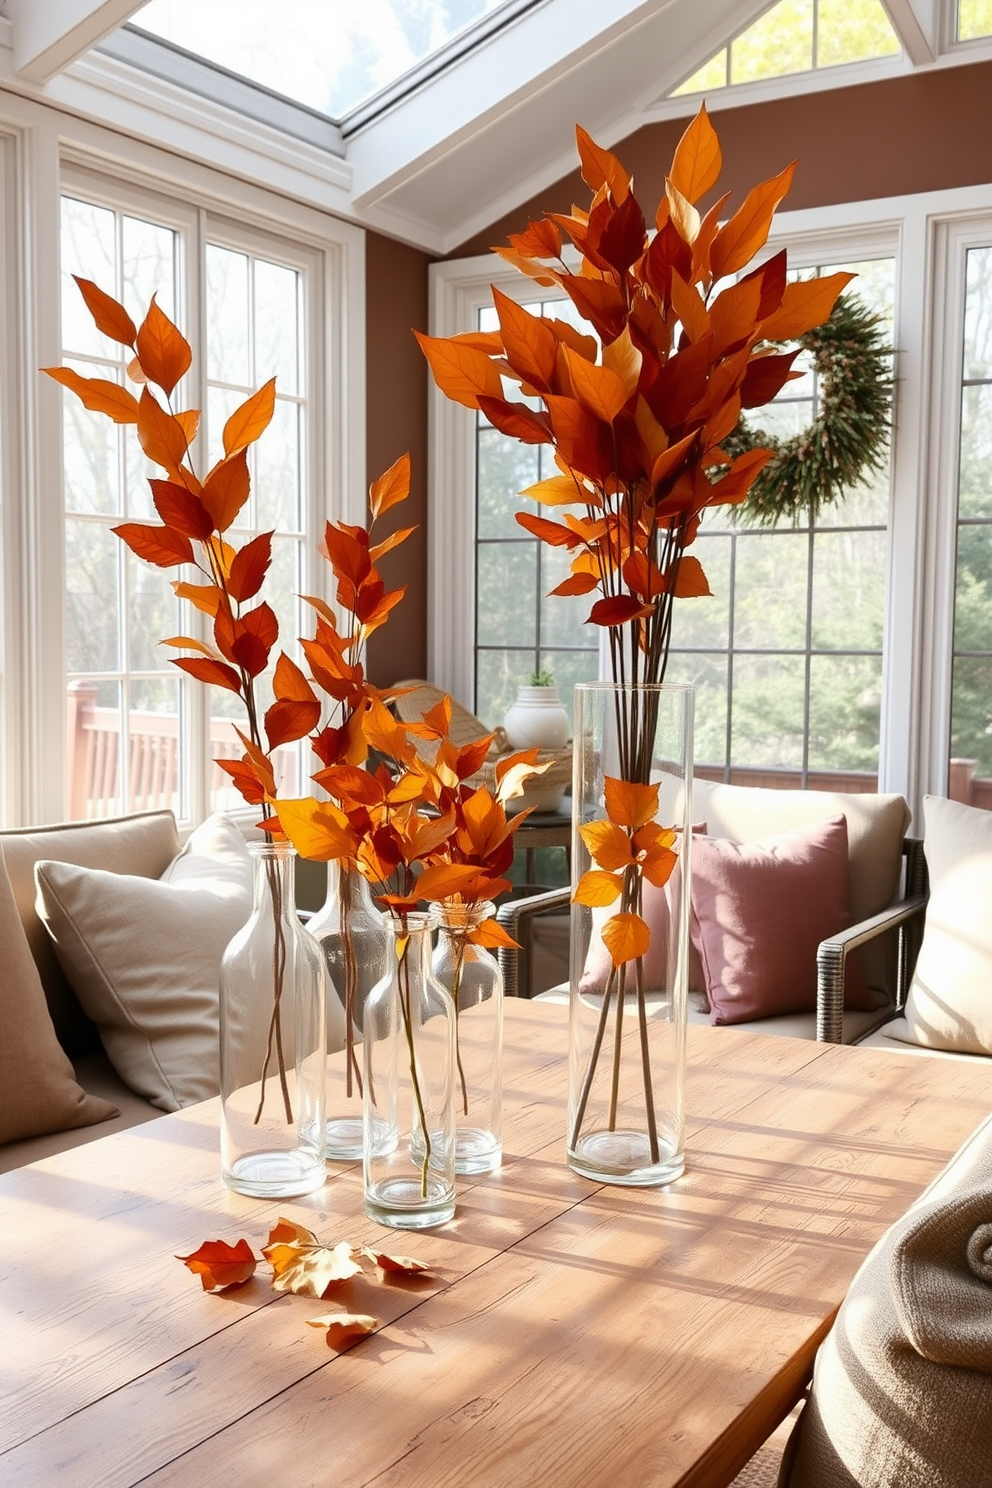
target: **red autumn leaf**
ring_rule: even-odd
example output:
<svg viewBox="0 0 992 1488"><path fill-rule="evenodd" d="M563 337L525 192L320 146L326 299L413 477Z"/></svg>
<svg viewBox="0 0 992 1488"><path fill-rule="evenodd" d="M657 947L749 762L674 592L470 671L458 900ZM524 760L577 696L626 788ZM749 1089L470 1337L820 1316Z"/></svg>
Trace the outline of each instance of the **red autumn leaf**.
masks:
<svg viewBox="0 0 992 1488"><path fill-rule="evenodd" d="M595 602L586 622L606 627L618 626L654 613L654 604L644 603L633 596L621 594L604 598Z"/></svg>
<svg viewBox="0 0 992 1488"><path fill-rule="evenodd" d="M369 507L374 521L389 509L407 498L410 490L411 476L411 459L409 453L405 453L371 484L369 492Z"/></svg>
<svg viewBox="0 0 992 1488"><path fill-rule="evenodd" d="M166 314L158 307L154 294L144 321L137 331L136 348L141 367L146 377L157 384L170 396L179 381L192 364L192 354L189 344Z"/></svg>
<svg viewBox="0 0 992 1488"><path fill-rule="evenodd" d="M557 357L557 340L544 321L504 294L494 284L491 291L499 320L504 350L511 367L523 381L542 391L550 390L554 376Z"/></svg>
<svg viewBox="0 0 992 1488"><path fill-rule="evenodd" d="M264 727L270 750L304 737L315 729L321 717L321 704L317 701L309 702L284 699L275 702L268 708L264 716Z"/></svg>
<svg viewBox="0 0 992 1488"><path fill-rule="evenodd" d="M669 176L674 186L690 203L695 204L715 185L722 167L722 154L716 134L703 103L698 113L683 134L676 148Z"/></svg>
<svg viewBox="0 0 992 1488"><path fill-rule="evenodd" d="M712 485L708 501L709 505L736 504L744 500L759 472L773 456L773 451L766 449L753 449L738 457L734 462L729 472Z"/></svg>
<svg viewBox="0 0 992 1488"><path fill-rule="evenodd" d="M140 558L158 567L166 568L194 561L194 553L188 537L168 525L161 527L138 523L125 523L111 529Z"/></svg>
<svg viewBox="0 0 992 1488"><path fill-rule="evenodd" d="M626 962L645 957L650 943L650 932L646 923L639 915L631 913L618 913L610 918L603 927L602 939L616 968Z"/></svg>
<svg viewBox="0 0 992 1488"><path fill-rule="evenodd" d="M598 418L574 398L547 395L546 402L560 459L566 465L591 481L595 485L602 485L610 478L614 460L614 442L609 425Z"/></svg>
<svg viewBox="0 0 992 1488"><path fill-rule="evenodd" d="M169 526L191 538L202 540L210 536L213 529L212 519L198 496L184 486L174 482L153 479L149 482L155 507L163 521Z"/></svg>
<svg viewBox="0 0 992 1488"><path fill-rule="evenodd" d="M212 519L217 532L223 533L231 526L247 501L250 493L250 480L246 452L241 450L216 464L207 476L202 489L202 502Z"/></svg>
<svg viewBox="0 0 992 1488"><path fill-rule="evenodd" d="M348 609L354 608L355 592L370 573L372 566L368 548L365 544L357 540L343 524L328 522L325 527L324 546L339 584L345 586L339 597Z"/></svg>
<svg viewBox="0 0 992 1488"><path fill-rule="evenodd" d="M607 776L604 783L605 804L609 820L617 826L637 831L655 818L659 808L659 785L628 781Z"/></svg>
<svg viewBox="0 0 992 1488"><path fill-rule="evenodd" d="M265 802L267 794L265 787L250 762L224 759L215 759L214 763L230 776L236 788L248 804L261 805Z"/></svg>
<svg viewBox="0 0 992 1488"><path fill-rule="evenodd" d="M773 400L791 378L799 374L792 372L792 365L799 351L798 347L787 353L770 353L751 358L740 389L740 401L743 408L761 407Z"/></svg>
<svg viewBox="0 0 992 1488"><path fill-rule="evenodd" d="M235 601L242 602L252 598L259 592L271 561L271 545L273 532L262 533L244 545L236 554L231 563L228 579L228 590Z"/></svg>
<svg viewBox="0 0 992 1488"><path fill-rule="evenodd" d="M100 378L87 378L67 367L42 368L47 375L77 394L86 409L107 415L115 422L121 424L132 424L137 422L138 412L138 401L131 392L115 382Z"/></svg>
<svg viewBox="0 0 992 1488"><path fill-rule="evenodd" d="M610 215L605 227L599 237L596 251L599 257L623 275L644 253L646 246L646 223L640 206L633 194L628 194Z"/></svg>
<svg viewBox="0 0 992 1488"><path fill-rule="evenodd" d="M234 659L253 677L259 675L267 667L270 651L278 637L278 623L274 613L265 601L243 615L236 621L234 638L231 649Z"/></svg>
<svg viewBox="0 0 992 1488"><path fill-rule="evenodd" d="M121 304L90 280L73 275L76 283L98 330L112 339L128 347L134 346L136 329L133 321Z"/></svg>
<svg viewBox="0 0 992 1488"><path fill-rule="evenodd" d="M441 391L452 400L472 409L477 409L479 396L501 399L502 385L498 371L488 356L465 345L454 344L443 338L434 338L415 331L416 337L427 359L436 382Z"/></svg>
<svg viewBox="0 0 992 1488"><path fill-rule="evenodd" d="M195 1274L199 1275L203 1289L207 1291L215 1291L243 1283L253 1277L258 1262L247 1241L241 1238L234 1247L221 1240L204 1242L198 1250L188 1256L176 1256Z"/></svg>
<svg viewBox="0 0 992 1488"><path fill-rule="evenodd" d="M241 691L240 677L236 671L225 663L207 658L177 658L171 663L198 680L207 684L219 686L240 695Z"/></svg>
<svg viewBox="0 0 992 1488"><path fill-rule="evenodd" d="M560 276L561 286L573 301L583 318L589 321L604 341L610 342L620 335L626 322L626 304L624 296L617 286L606 281L568 274Z"/></svg>
<svg viewBox="0 0 992 1488"><path fill-rule="evenodd" d="M269 380L232 413L224 426L223 441L225 456L229 457L244 449L259 438L272 419L275 407L275 377Z"/></svg>
<svg viewBox="0 0 992 1488"><path fill-rule="evenodd" d="M740 282L755 280L761 284L761 293L756 317L759 321L765 319L778 309L781 304L787 285L787 249L782 249L743 278Z"/></svg>
<svg viewBox="0 0 992 1488"><path fill-rule="evenodd" d="M546 417L529 409L526 405L498 398L480 396L477 401L478 409L499 432L525 443L538 445L549 442L550 435Z"/></svg>
<svg viewBox="0 0 992 1488"><path fill-rule="evenodd" d="M775 210L790 189L796 164L794 161L777 176L751 189L741 207L716 235L711 248L711 264L714 277L718 279L731 275L745 266L766 241Z"/></svg>
<svg viewBox="0 0 992 1488"><path fill-rule="evenodd" d="M188 440L183 424L174 416L162 407L146 386L142 390L138 406L137 425L138 438L143 450L150 460L164 468L174 477L178 475L188 451Z"/></svg>

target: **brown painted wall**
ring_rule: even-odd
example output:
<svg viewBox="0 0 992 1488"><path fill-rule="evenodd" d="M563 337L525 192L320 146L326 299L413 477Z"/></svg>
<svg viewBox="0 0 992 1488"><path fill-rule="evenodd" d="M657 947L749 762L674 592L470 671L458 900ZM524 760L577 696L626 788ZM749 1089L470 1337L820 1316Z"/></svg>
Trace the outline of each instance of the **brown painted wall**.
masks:
<svg viewBox="0 0 992 1488"><path fill-rule="evenodd" d="M992 63L981 63L718 111L713 115L725 157L720 189L734 191L732 206L757 182L776 173L793 158L800 162L786 207L797 209L992 181ZM423 523L388 573L392 580L410 585L403 606L370 646L371 676L381 684L425 673L427 609L426 574L426 469L427 375L409 327L427 328L427 272L429 257L369 233L368 240L368 311L369 465L370 479L407 447L414 456L414 495L402 520ZM633 175L639 198L650 211L660 195L663 175L686 123L684 119L649 125L613 147ZM546 210L568 212L571 203L588 201L588 192L576 171L462 244L449 258L482 254Z"/></svg>
<svg viewBox="0 0 992 1488"><path fill-rule="evenodd" d="M370 483L407 450L412 456L412 489L408 501L383 516L380 537L398 527L419 526L401 548L383 559L381 568L388 587L406 583L408 591L386 625L369 639L368 669L371 680L379 685L426 675L427 601L427 368L411 329L428 329L428 255L369 231L366 238L367 471Z"/></svg>

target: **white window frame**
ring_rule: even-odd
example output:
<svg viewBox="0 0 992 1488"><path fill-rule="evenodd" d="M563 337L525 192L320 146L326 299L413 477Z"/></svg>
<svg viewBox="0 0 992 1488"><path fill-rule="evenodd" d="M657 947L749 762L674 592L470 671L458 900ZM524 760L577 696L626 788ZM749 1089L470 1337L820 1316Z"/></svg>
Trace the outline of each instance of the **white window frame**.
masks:
<svg viewBox="0 0 992 1488"><path fill-rule="evenodd" d="M313 258L317 300L307 347L319 400L312 413L317 439L310 483L313 548L327 517L365 521L365 230L246 181L12 94L0 94L0 185L10 224L0 260L0 319L6 352L0 402L0 460L4 605L3 718L0 740L0 800L7 825L63 820L65 812L64 628L61 543L62 499L61 389L29 370L60 363L59 258L60 195L81 172L93 173L128 209L146 192L173 204L176 211L225 220L241 233L280 239ZM328 592L326 566L310 553L316 593ZM191 780L195 813L205 810L204 787ZM206 760L195 766L206 781ZM196 277L187 274L186 292Z"/></svg>
<svg viewBox="0 0 992 1488"><path fill-rule="evenodd" d="M989 239L984 224L992 211L992 184L778 214L768 251L788 246L790 265L859 260L896 252L895 344L897 353L885 615L878 789L904 794L920 827L923 794L947 794L956 505L957 413L947 409L957 396L964 292L964 247ZM431 678L457 696L471 696L472 650L474 509L467 493L474 491L474 414L440 395L431 385L429 430L430 594L428 652ZM491 304L491 284L521 301L548 295L491 255L440 263L431 268L430 334L444 336L474 329L479 308Z"/></svg>

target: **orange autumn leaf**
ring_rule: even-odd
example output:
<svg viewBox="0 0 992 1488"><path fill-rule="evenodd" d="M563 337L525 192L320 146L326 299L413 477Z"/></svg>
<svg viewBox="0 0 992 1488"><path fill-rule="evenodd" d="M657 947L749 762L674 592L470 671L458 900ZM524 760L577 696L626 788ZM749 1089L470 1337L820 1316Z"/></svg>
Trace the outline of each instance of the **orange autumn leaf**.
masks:
<svg viewBox="0 0 992 1488"><path fill-rule="evenodd" d="M446 396L466 407L477 410L479 395L502 400L502 383L497 369L488 356L467 346L415 332L416 337L427 358L437 385Z"/></svg>
<svg viewBox="0 0 992 1488"><path fill-rule="evenodd" d="M213 584L194 584L183 581L173 581L173 588L178 598L188 600L198 611L212 616L216 616L222 597L222 592L218 586Z"/></svg>
<svg viewBox="0 0 992 1488"><path fill-rule="evenodd" d="M270 751L284 744L296 741L311 733L319 724L322 709L316 698L312 701L278 699L264 713L263 725Z"/></svg>
<svg viewBox="0 0 992 1488"><path fill-rule="evenodd" d="M584 872L580 877L572 897L574 902L594 908L607 906L615 902L622 892L622 876L595 869Z"/></svg>
<svg viewBox="0 0 992 1488"><path fill-rule="evenodd" d="M211 516L216 530L222 534L231 526L247 501L250 493L250 480L246 452L242 448L215 465L204 481L201 498L204 506Z"/></svg>
<svg viewBox="0 0 992 1488"><path fill-rule="evenodd" d="M627 198L630 187L630 177L616 156L609 151L597 145L581 126L576 125L575 132L581 168L582 177L595 193L605 184L618 205Z"/></svg>
<svg viewBox="0 0 992 1488"><path fill-rule="evenodd" d="M622 870L633 861L629 836L622 828L610 821L601 820L588 823L579 827L580 834L592 858L601 868L611 871Z"/></svg>
<svg viewBox="0 0 992 1488"><path fill-rule="evenodd" d="M557 359L557 340L544 321L492 286L493 301L499 320L505 354L513 369L523 381L541 390L550 390L554 377Z"/></svg>
<svg viewBox="0 0 992 1488"><path fill-rule="evenodd" d="M534 535L550 545L574 549L582 544L582 539L578 534L567 527L529 513L517 512L515 516L516 521Z"/></svg>
<svg viewBox="0 0 992 1488"><path fill-rule="evenodd" d="M360 1255L385 1273L414 1275L427 1272L431 1269L424 1263L412 1258L394 1255L368 1247L361 1247Z"/></svg>
<svg viewBox="0 0 992 1488"><path fill-rule="evenodd" d="M241 694L241 682L238 673L230 666L223 662L205 658L175 658L171 664L204 683L219 686L237 694Z"/></svg>
<svg viewBox="0 0 992 1488"><path fill-rule="evenodd" d="M519 495L536 501L543 505L551 506L577 503L583 501L585 494L584 489L571 475L556 475L540 481L520 491Z"/></svg>
<svg viewBox="0 0 992 1488"><path fill-rule="evenodd" d="M182 424L159 403L146 385L142 390L138 405L137 424L138 438L143 450L150 460L166 469L172 478L180 480L180 471L188 451L188 440Z"/></svg>
<svg viewBox="0 0 992 1488"><path fill-rule="evenodd" d="M613 423L627 402L627 389L622 378L608 367L590 363L566 347L563 354L570 375L573 391L577 399L588 412L607 423Z"/></svg>
<svg viewBox="0 0 992 1488"><path fill-rule="evenodd" d="M177 482L152 479L149 482L155 507L164 523L191 538L202 540L210 536L213 528L211 517L195 493Z"/></svg>
<svg viewBox="0 0 992 1488"><path fill-rule="evenodd" d="M311 797L295 800L279 800L276 810L280 823L288 838L302 858L326 861L337 858L352 858L357 844L347 819L340 809L330 802L318 802Z"/></svg>
<svg viewBox="0 0 992 1488"><path fill-rule="evenodd" d="M789 191L796 166L795 161L775 177L751 189L741 207L715 235L710 252L711 265L714 278L719 279L737 272L745 266L766 241L775 210Z"/></svg>
<svg viewBox="0 0 992 1488"><path fill-rule="evenodd" d="M188 537L170 526L161 527L140 523L123 523L111 529L137 556L158 567L166 568L194 561L193 549Z"/></svg>
<svg viewBox="0 0 992 1488"><path fill-rule="evenodd" d="M317 701L315 692L299 666L283 652L279 656L273 677L273 691L276 699L309 702Z"/></svg>
<svg viewBox="0 0 992 1488"><path fill-rule="evenodd" d="M138 411L138 402L132 393L115 382L100 378L87 378L70 368L64 367L42 368L47 375L77 394L84 406L91 411L103 413L119 424L137 423Z"/></svg>
<svg viewBox="0 0 992 1488"><path fill-rule="evenodd" d="M199 1275L203 1289L207 1291L216 1291L244 1283L252 1277L258 1263L247 1241L241 1238L234 1247L221 1240L204 1242L198 1250L188 1256L176 1256L195 1274Z"/></svg>
<svg viewBox="0 0 992 1488"><path fill-rule="evenodd" d="M679 561L672 588L675 595L682 598L708 596L712 592L700 561L692 555L683 555Z"/></svg>
<svg viewBox="0 0 992 1488"><path fill-rule="evenodd" d="M192 355L189 344L166 314L159 307L153 294L148 312L136 334L136 348L141 367L146 377L162 388L170 398L175 387L191 365Z"/></svg>
<svg viewBox="0 0 992 1488"><path fill-rule="evenodd" d="M716 133L703 103L698 113L683 134L676 148L669 176L676 189L691 203L695 204L715 185L722 167L722 154Z"/></svg>
<svg viewBox="0 0 992 1488"><path fill-rule="evenodd" d="M306 1320L310 1326L325 1329L327 1346L340 1352L347 1348L364 1336L374 1332L379 1325L379 1319L369 1315L352 1314L345 1312L336 1312Z"/></svg>
<svg viewBox="0 0 992 1488"><path fill-rule="evenodd" d="M231 597L240 603L253 598L260 590L271 561L272 531L262 533L244 545L235 555L231 563L228 578L228 589Z"/></svg>
<svg viewBox="0 0 992 1488"><path fill-rule="evenodd" d="M589 593L598 587L599 579L596 574L590 572L586 573L573 574L549 591L549 595L572 596L581 596Z"/></svg>
<svg viewBox="0 0 992 1488"><path fill-rule="evenodd" d="M498 921L491 918L481 923L467 937L472 943L488 949L502 949L519 950L520 946Z"/></svg>
<svg viewBox="0 0 992 1488"><path fill-rule="evenodd" d="M646 956L650 943L650 931L646 923L638 914L623 911L611 917L602 928L602 939L615 966Z"/></svg>
<svg viewBox="0 0 992 1488"><path fill-rule="evenodd" d="M795 339L828 319L840 294L854 276L845 271L788 284L784 291L780 306L760 323L758 330L762 340L781 341Z"/></svg>
<svg viewBox="0 0 992 1488"><path fill-rule="evenodd" d="M604 783L605 803L609 820L618 826L636 831L655 818L659 809L659 789L657 784L644 784L607 776Z"/></svg>
<svg viewBox="0 0 992 1488"><path fill-rule="evenodd" d="M372 483L369 490L369 506L374 521L393 506L408 498L411 481L411 461L409 453L405 453L385 472Z"/></svg>
<svg viewBox="0 0 992 1488"><path fill-rule="evenodd" d="M380 542L369 547L369 555L373 563L377 563L380 558L400 545L416 530L416 525L407 528L397 529Z"/></svg>
<svg viewBox="0 0 992 1488"><path fill-rule="evenodd" d="M75 281L98 330L112 339L128 347L133 346L136 338L136 329L134 323L122 305L90 280L73 275Z"/></svg>
<svg viewBox="0 0 992 1488"><path fill-rule="evenodd" d="M234 411L225 423L223 434L223 445L225 456L229 458L257 440L268 426L274 414L276 378L272 377Z"/></svg>
<svg viewBox="0 0 992 1488"><path fill-rule="evenodd" d="M608 627L623 625L653 613L653 605L642 601L632 595L621 594L598 600L593 606L588 619L590 623Z"/></svg>

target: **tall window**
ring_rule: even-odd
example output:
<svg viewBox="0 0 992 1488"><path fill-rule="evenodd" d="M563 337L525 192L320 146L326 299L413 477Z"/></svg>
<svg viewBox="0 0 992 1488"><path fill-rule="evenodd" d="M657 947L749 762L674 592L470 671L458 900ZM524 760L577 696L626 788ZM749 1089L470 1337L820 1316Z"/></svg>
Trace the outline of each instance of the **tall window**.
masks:
<svg viewBox="0 0 992 1488"><path fill-rule="evenodd" d="M957 493L957 533L951 703L950 768L949 793L953 798L992 809L992 247L971 248L966 255L966 284Z"/></svg>
<svg viewBox="0 0 992 1488"><path fill-rule="evenodd" d="M817 784L850 790L875 790L878 770L889 480L887 469L822 511L816 522L757 529L736 521L727 509L714 507L705 519L695 549L713 589L711 598L680 601L675 614L669 679L696 682L695 759L698 771L715 777L773 785ZM752 425L784 440L798 433L818 414L819 381L807 358L802 378L789 383L773 404L750 415ZM894 259L821 267L820 273L847 267L858 274L847 292L861 296L882 319L884 332L891 341L895 282Z"/></svg>
<svg viewBox="0 0 992 1488"><path fill-rule="evenodd" d="M570 555L541 543L515 521L516 511L528 509L553 518L555 514L519 497L518 492L555 473L552 450L546 446L523 445L501 434L479 414L476 421L475 711L490 728L499 723L516 694L516 688L538 672L551 673L569 712L575 683L596 679L599 665L597 632L585 623L591 603L588 597L565 598L548 593L568 575ZM571 301L561 299L528 305L532 312L578 323ZM478 312L480 330L498 329L497 313L490 307Z"/></svg>
<svg viewBox="0 0 992 1488"><path fill-rule="evenodd" d="M961 41L975 39L992 35L992 0L957 0L957 10L956 39Z"/></svg>
<svg viewBox="0 0 992 1488"><path fill-rule="evenodd" d="M675 97L822 68L898 54L902 48L880 0L782 0L672 91ZM988 0L961 0L961 4L984 3Z"/></svg>
<svg viewBox="0 0 992 1488"><path fill-rule="evenodd" d="M307 263L287 261L284 245L251 239L220 222L132 211L92 194L68 192L62 198L63 359L83 373L124 381L127 350L97 332L71 276L85 276L120 299L138 323L154 292L161 307L183 328L195 351L194 371L176 392L177 405L203 408L208 463L220 458L225 419L262 381L277 376L276 411L271 426L251 454L252 495L231 534L238 545L260 531L276 529L265 595L279 617L281 644L292 653L299 637L310 488L306 338ZM176 572L154 569L135 558L110 530L123 520L156 520L147 477L162 474L142 456L134 429L112 424L66 392L63 403L68 802L71 817L95 817L127 810L169 807L186 820L214 807L241 804L226 775L205 763L212 757L241 754L232 723L243 721L238 700L219 689L202 690L168 663L174 652L159 643L168 636L198 634L203 618L176 598L171 584ZM295 747L282 759L283 790L295 790L300 776ZM193 322L187 306L202 305L202 320Z"/></svg>

